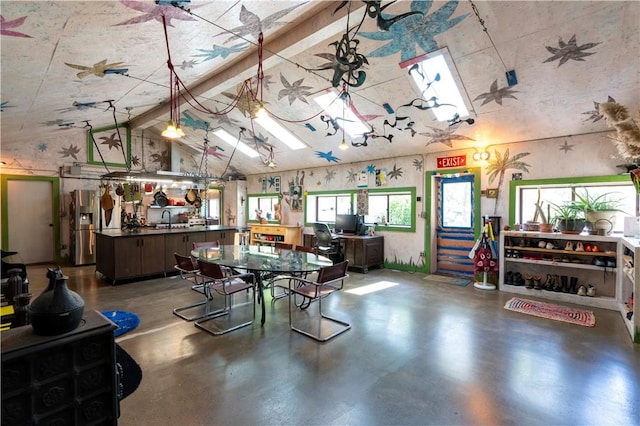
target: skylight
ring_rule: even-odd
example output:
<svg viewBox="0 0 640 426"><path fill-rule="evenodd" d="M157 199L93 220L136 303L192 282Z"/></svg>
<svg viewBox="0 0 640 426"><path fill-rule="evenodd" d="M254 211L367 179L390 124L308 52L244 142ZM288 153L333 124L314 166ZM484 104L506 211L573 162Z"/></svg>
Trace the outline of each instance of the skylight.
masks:
<svg viewBox="0 0 640 426"><path fill-rule="evenodd" d="M295 150L306 148L306 145L298 139L286 129L266 114L266 112L256 114L255 121L272 135L287 145L290 149Z"/></svg>
<svg viewBox="0 0 640 426"><path fill-rule="evenodd" d="M219 128L212 132L219 138L228 144L235 148L236 146L239 151L252 158L255 158L259 156L258 152L251 148L247 145L241 142L237 138L233 136L223 129Z"/></svg>
<svg viewBox="0 0 640 426"><path fill-rule="evenodd" d="M342 99L338 99L338 95L334 91L330 91L314 98L315 102L319 104L323 110L325 110L332 119L337 120L337 124L343 128L353 138L360 136L371 131L369 127L362 122L353 110L351 106L345 104Z"/></svg>
<svg viewBox="0 0 640 426"><path fill-rule="evenodd" d="M461 81L448 50L444 49L438 51L425 55L418 61L413 60L401 65L408 68L411 76L422 94L422 99L429 100L433 98L437 98L437 103L444 106L431 109L438 121L451 121L457 113L461 119L470 115L460 90L461 85Z"/></svg>

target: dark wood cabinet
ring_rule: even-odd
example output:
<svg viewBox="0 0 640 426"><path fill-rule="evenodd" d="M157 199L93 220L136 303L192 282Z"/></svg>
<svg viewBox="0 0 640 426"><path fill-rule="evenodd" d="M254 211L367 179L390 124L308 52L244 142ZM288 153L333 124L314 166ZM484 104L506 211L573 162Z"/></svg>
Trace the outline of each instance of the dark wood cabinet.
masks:
<svg viewBox="0 0 640 426"><path fill-rule="evenodd" d="M219 241L220 245L234 245L234 237L235 231L225 230L216 230L214 231L206 231L206 242L213 241Z"/></svg>
<svg viewBox="0 0 640 426"><path fill-rule="evenodd" d="M146 275L161 274L165 272L165 235L158 235L136 236L115 238L96 234L96 270L109 279L115 284L117 280L127 279Z"/></svg>
<svg viewBox="0 0 640 426"><path fill-rule="evenodd" d="M77 329L58 336L37 336L30 325L1 332L2 354L2 425L54 424L59 425L116 425L119 413L118 384L115 362L114 324L96 311L87 311Z"/></svg>
<svg viewBox="0 0 640 426"><path fill-rule="evenodd" d="M165 235L165 272L174 272L173 264L175 266L175 260L174 253L178 253L184 255L189 255L193 247L194 242L206 242L206 232L187 232L189 233L173 234L169 234Z"/></svg>
<svg viewBox="0 0 640 426"><path fill-rule="evenodd" d="M370 236L340 235L342 241L345 259L349 261L349 269L367 273L370 268L379 267L384 267L384 237L379 235ZM314 246L314 234L304 234L304 245L310 247Z"/></svg>

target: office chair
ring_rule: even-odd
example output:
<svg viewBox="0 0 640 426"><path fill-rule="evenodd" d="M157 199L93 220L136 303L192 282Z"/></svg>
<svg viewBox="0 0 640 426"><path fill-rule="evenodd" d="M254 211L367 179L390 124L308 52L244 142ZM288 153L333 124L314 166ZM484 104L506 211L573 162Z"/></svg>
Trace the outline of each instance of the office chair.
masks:
<svg viewBox="0 0 640 426"><path fill-rule="evenodd" d="M330 230L328 225L324 223L314 223L313 226L315 237L315 247L317 250L317 254L325 256L331 259L334 263L341 262L344 258L344 256L340 239L336 239Z"/></svg>

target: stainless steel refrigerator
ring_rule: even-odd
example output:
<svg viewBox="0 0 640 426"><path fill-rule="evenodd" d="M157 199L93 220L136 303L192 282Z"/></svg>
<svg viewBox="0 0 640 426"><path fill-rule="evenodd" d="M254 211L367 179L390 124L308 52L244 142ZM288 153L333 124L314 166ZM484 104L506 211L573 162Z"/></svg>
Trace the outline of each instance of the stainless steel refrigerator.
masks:
<svg viewBox="0 0 640 426"><path fill-rule="evenodd" d="M95 222L98 218L98 213L96 201L97 197L96 191L90 190L76 190L71 193L70 216L70 255L75 265L79 265L92 264L96 262L95 249Z"/></svg>

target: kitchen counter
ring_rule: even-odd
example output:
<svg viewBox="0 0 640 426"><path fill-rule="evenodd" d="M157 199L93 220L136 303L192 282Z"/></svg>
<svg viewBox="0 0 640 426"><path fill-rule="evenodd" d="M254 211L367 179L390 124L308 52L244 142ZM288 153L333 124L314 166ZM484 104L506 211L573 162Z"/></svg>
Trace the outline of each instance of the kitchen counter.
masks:
<svg viewBox="0 0 640 426"><path fill-rule="evenodd" d="M110 237L138 237L144 235L176 234L192 232L223 231L243 232L249 230L249 228L240 228L235 226L213 225L206 226L176 227L168 228L142 227L133 231L129 230L109 229L101 230L96 230L94 233Z"/></svg>

